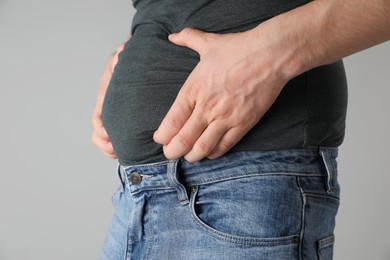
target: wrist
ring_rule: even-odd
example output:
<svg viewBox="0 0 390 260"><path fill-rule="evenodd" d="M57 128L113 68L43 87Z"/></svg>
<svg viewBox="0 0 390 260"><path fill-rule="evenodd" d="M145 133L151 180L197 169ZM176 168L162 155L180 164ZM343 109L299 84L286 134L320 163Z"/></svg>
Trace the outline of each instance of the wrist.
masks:
<svg viewBox="0 0 390 260"><path fill-rule="evenodd" d="M256 40L265 55L270 55L269 58L274 72L286 82L310 68L311 54L306 48L305 37L296 37L287 33L285 27L276 20L271 19L263 23L254 29Z"/></svg>
<svg viewBox="0 0 390 260"><path fill-rule="evenodd" d="M329 50L327 43L329 40L325 33L329 29L330 18L329 17L329 5L328 1L316 1L276 16L262 23L254 29L257 43L262 45L262 47L273 55L272 59L275 64L275 68L278 69L280 76L289 80L312 68L328 63L332 61L329 57ZM325 32L320 34L319 35L319 31Z"/></svg>

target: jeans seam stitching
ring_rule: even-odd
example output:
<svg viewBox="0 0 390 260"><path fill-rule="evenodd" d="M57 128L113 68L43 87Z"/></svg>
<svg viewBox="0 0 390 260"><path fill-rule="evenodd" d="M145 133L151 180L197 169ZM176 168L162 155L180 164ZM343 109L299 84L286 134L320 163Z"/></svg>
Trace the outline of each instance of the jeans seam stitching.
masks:
<svg viewBox="0 0 390 260"><path fill-rule="evenodd" d="M154 223L156 218L155 206L156 196L155 192L152 193L152 198L150 202L150 207L152 208L151 221L151 228L150 226L151 233L150 231L151 237L145 241L149 242L148 243L145 255L145 259L148 259L148 257L153 249L153 243L155 238L156 232L154 227L155 227ZM146 236L146 229L145 231L144 230Z"/></svg>
<svg viewBox="0 0 390 260"><path fill-rule="evenodd" d="M140 193L144 191L155 190L168 190L173 189L171 190L176 190L175 187L171 186L165 186L161 185L159 186L152 186L140 188L133 191L131 191L131 195L135 195Z"/></svg>
<svg viewBox="0 0 390 260"><path fill-rule="evenodd" d="M307 192L305 193L306 197L310 197L314 199L321 199L334 200L332 201L336 202L340 203L340 199L331 195L324 195L312 193L307 193Z"/></svg>
<svg viewBox="0 0 390 260"><path fill-rule="evenodd" d="M297 176L297 184L301 194L302 202L302 207L301 226L300 236L299 251L299 259L303 259L303 243L305 228L305 212L306 202L306 198L305 194L301 185L300 178L301 177Z"/></svg>
<svg viewBox="0 0 390 260"><path fill-rule="evenodd" d="M312 173L292 172L281 172L277 171L279 172L263 172L265 173L259 172L253 172L237 175L232 175L216 178L204 179L203 181L193 182L189 181L188 183L191 185L201 185L208 184L221 181L236 179L248 177L269 176L276 176L281 175L288 176L312 177L320 177L324 176L323 174L319 173ZM307 174L310 174L310 176L307 176Z"/></svg>

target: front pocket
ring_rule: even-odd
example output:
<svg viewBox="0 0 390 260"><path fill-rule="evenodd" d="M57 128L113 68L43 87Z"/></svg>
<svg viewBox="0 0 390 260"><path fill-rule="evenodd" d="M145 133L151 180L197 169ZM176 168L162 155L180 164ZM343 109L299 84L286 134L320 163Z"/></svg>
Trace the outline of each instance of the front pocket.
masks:
<svg viewBox="0 0 390 260"><path fill-rule="evenodd" d="M333 258L333 253L334 239L334 235L332 235L327 237L326 237L318 241L317 244L318 259L321 260L332 260Z"/></svg>
<svg viewBox="0 0 390 260"><path fill-rule="evenodd" d="M255 245L274 246L294 243L298 243L301 226L303 204L301 195L295 176L273 175L263 176L264 175L240 178L220 182L193 187L190 203L193 219L204 231L217 238L226 241L235 243Z"/></svg>

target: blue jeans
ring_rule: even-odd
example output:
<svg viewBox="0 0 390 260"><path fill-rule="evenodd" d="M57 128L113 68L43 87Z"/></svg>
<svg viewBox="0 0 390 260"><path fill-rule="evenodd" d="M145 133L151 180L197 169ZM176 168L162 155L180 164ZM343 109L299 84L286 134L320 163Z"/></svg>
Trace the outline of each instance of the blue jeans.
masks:
<svg viewBox="0 0 390 260"><path fill-rule="evenodd" d="M337 180L337 148L314 148L264 152L243 152L229 153L218 159L206 160L191 164L182 159L165 161L156 163L118 167L121 184L112 197L115 213L103 247L101 260L137 259L154 259L158 260L193 259L232 259L312 260L316 259L325 260L332 259L334 236L335 218L339 204L339 186Z"/></svg>

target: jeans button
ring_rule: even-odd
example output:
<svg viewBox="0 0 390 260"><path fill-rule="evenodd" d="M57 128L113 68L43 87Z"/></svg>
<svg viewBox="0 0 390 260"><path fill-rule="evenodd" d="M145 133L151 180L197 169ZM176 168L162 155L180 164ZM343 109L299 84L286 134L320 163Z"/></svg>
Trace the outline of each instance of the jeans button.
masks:
<svg viewBox="0 0 390 260"><path fill-rule="evenodd" d="M133 185L139 184L140 183L142 179L141 175L137 172L132 172L130 175L130 180Z"/></svg>

